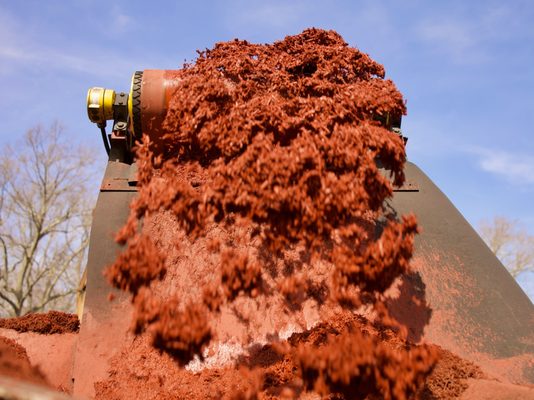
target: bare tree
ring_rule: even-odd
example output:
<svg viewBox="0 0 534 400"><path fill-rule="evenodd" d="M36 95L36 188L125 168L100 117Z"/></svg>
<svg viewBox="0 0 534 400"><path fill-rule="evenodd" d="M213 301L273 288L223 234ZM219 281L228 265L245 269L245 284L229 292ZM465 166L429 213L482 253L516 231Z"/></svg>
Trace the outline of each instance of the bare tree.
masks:
<svg viewBox="0 0 534 400"><path fill-rule="evenodd" d="M82 275L88 243L94 195L87 195L90 169L94 162L91 152L68 141L59 124L54 124L48 130L38 126L29 130L20 144L14 147L8 145L0 153L0 314L6 316L19 316L29 312L37 312L49 309L72 311L75 306L74 298L79 279Z"/></svg>
<svg viewBox="0 0 534 400"><path fill-rule="evenodd" d="M492 222L483 221L480 225L480 234L489 247L505 266L513 277L517 277L521 273L529 271L534 271L534 236L529 235L525 229L516 221L510 220L504 217L495 217Z"/></svg>

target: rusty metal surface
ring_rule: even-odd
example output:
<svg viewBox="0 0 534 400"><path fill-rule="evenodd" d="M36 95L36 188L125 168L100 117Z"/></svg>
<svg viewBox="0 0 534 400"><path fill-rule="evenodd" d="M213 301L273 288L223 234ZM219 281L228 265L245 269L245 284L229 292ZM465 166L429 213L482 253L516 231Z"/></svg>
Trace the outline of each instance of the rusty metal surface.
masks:
<svg viewBox="0 0 534 400"><path fill-rule="evenodd" d="M144 70L141 85L141 116L142 132L149 135L152 140L158 139L161 134L161 129L166 110L164 81L165 81L165 70Z"/></svg>
<svg viewBox="0 0 534 400"><path fill-rule="evenodd" d="M137 173L138 171L137 165L135 162L131 164L128 175L128 185L131 186L136 186L138 181Z"/></svg>
<svg viewBox="0 0 534 400"><path fill-rule="evenodd" d="M141 88L141 99L140 99L142 118L141 117L142 133L149 135L153 143L158 143L164 132L162 128L164 119L166 115L169 103L175 88L179 85L180 81L176 76L176 71L170 70L145 70L143 73Z"/></svg>
<svg viewBox="0 0 534 400"><path fill-rule="evenodd" d="M100 189L101 192L137 192L137 187L131 184L131 181L127 178L107 178L102 181Z"/></svg>
<svg viewBox="0 0 534 400"><path fill-rule="evenodd" d="M405 280L405 292L427 301L427 307L416 306L408 301L402 307L397 309L399 315L409 326L413 339L424 339L442 346L464 357L480 363L483 358L506 360L530 359L531 363L521 371L524 379L534 384L534 306L513 278L451 202L417 166L409 162L405 170L408 181L417 182L419 192L397 192L389 205L399 215L414 212L423 231L417 238L414 260L415 272Z"/></svg>
<svg viewBox="0 0 534 400"><path fill-rule="evenodd" d="M419 191L419 189L418 185L414 181L410 181L406 180L403 184L403 185L399 187L399 186L394 187L393 190L395 192L414 192Z"/></svg>
<svg viewBox="0 0 534 400"><path fill-rule="evenodd" d="M102 181L100 189L101 192L115 192L119 191L131 192L135 192L138 190L136 186L137 184L137 167L135 163L130 165L126 164L119 166L114 166L114 173L109 176L106 174Z"/></svg>
<svg viewBox="0 0 534 400"><path fill-rule="evenodd" d="M128 179L130 172L130 164L122 162L119 156L108 163L103 182L120 182L130 190L102 190L99 195L93 218L87 267L87 287L83 317L74 359L73 374L73 394L82 397L94 397L94 383L107 378L108 361L120 348L126 340L130 317L130 306L128 296L122 292L114 289L108 284L102 273L105 268L114 261L120 249L114 240L114 236L125 222L129 212L129 204L136 194L135 189L128 185ZM111 292L117 297L113 302L109 301L108 297Z"/></svg>
<svg viewBox="0 0 534 400"><path fill-rule="evenodd" d="M391 172L383 167L380 161L378 161L379 170L378 170L381 175L389 180L393 187L393 192L407 192L418 191L419 189L417 182L412 179L408 179L406 178L402 186L394 186L393 183L393 176L391 176Z"/></svg>

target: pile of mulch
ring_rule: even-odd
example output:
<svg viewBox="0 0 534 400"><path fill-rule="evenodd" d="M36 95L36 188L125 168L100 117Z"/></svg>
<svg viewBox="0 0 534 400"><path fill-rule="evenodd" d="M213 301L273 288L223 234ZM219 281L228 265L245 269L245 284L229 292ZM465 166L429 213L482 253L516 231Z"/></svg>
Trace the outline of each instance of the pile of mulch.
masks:
<svg viewBox="0 0 534 400"><path fill-rule="evenodd" d="M0 376L14 377L32 383L40 383L46 380L48 387L63 392L69 392L72 387L72 374L73 356L76 348L77 334L79 330L78 316L58 311L51 311L44 313L34 313L15 318L0 318L0 335L11 349L15 349L19 357L14 359L13 353L0 351L0 363L7 368L0 368ZM9 373L9 369L14 365L12 369L21 372L14 375ZM37 392L42 389L36 388Z"/></svg>
<svg viewBox="0 0 534 400"><path fill-rule="evenodd" d="M364 332L366 339L380 341L382 348L393 350L411 347L393 331L372 323L362 316L346 314L332 321L324 322L307 331L292 334L287 340L253 347L246 355L242 355L238 362L195 370L181 368L171 356L157 351L150 344L150 338L142 334L132 343L124 347L111 361L110 378L95 385L97 399L105 400L130 398L140 394L154 399L183 398L206 399L258 398L263 399L294 398L313 399L322 398L307 390L299 373L301 360L288 352L281 353L279 347L301 348L316 345L331 353L328 364L332 367L339 366L339 357L343 357L342 348L334 349L327 344L348 328ZM468 379L484 379L484 375L477 366L454 355L446 350L432 346L439 356L439 360L418 391L410 397L422 400L446 400L459 397L468 386ZM363 385L371 385L375 378L361 373L367 379L358 383L359 387L353 387L349 393L343 393L344 387L332 398L365 398ZM380 399L385 397L376 394L366 398ZM384 368L388 365L387 360L378 359ZM395 371L400 377L410 370Z"/></svg>
<svg viewBox="0 0 534 400"><path fill-rule="evenodd" d="M0 318L0 328L9 329L19 332L32 332L42 334L53 334L76 333L79 331L79 320L76 314L71 314L58 311L50 311L46 313L31 313L21 317L15 318Z"/></svg>
<svg viewBox="0 0 534 400"><path fill-rule="evenodd" d="M469 379L481 379L487 377L478 366L473 363L463 359L452 353L446 350L436 346L439 355L439 359L433 371L427 378L423 388L420 393L421 400L446 399L459 398L468 387Z"/></svg>
<svg viewBox="0 0 534 400"><path fill-rule="evenodd" d="M48 386L48 384L44 376L40 370L31 365L25 349L14 341L10 339L0 336L0 376L5 376L26 381L37 384Z"/></svg>

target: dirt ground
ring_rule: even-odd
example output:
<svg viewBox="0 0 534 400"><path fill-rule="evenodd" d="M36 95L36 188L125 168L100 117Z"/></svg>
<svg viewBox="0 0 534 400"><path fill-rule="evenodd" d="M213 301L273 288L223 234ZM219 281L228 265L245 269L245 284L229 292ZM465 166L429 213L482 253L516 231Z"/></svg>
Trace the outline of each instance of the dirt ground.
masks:
<svg viewBox="0 0 534 400"><path fill-rule="evenodd" d="M243 364L254 367L247 374L228 359L216 361L224 367L216 366L214 360L202 369L197 363L184 370L172 357L153 348L149 336L141 335L130 342L110 365L110 380L97 384L98 399L151 398L167 399L176 398L223 398L230 393L240 392L245 395L258 384L257 372L263 374L262 398L291 398L312 399L321 398L313 393L300 390L301 384L294 374L294 361L288 357L283 357L269 345L261 346L250 352ZM76 347L76 333L20 333L14 330L1 328L0 333L0 377L10 377L65 393L69 392L70 369L72 365L72 357ZM503 379L492 378L478 366L459 357L444 349L437 348L439 361L418 392L419 399L534 399L534 388L527 385L514 385ZM371 325L364 317L347 317L336 324L322 324L309 331L291 335L289 342L307 343L321 341L330 333L350 323L393 348L406 345L393 333ZM46 319L50 314L39 315L40 320ZM9 323L18 324L17 319L11 319ZM231 355L233 348L227 348L227 354Z"/></svg>

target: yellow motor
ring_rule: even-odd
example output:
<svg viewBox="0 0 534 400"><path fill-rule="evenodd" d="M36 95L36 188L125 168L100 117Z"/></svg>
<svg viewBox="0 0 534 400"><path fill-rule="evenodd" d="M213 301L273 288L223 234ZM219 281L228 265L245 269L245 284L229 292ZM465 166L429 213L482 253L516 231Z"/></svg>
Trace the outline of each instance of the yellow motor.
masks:
<svg viewBox="0 0 534 400"><path fill-rule="evenodd" d="M132 76L130 89L128 93L120 93L113 90L100 87L94 87L89 90L87 96L87 112L90 121L97 124L102 131L108 120L114 120L112 132L119 130L126 126L127 135L133 140L139 140L143 134L147 134L154 143L158 143L163 133L162 126L168 107L169 102L176 88L180 84L179 71L171 70L147 70L143 71L136 71ZM104 143L107 149L109 145L106 138L107 134L103 132Z"/></svg>
<svg viewBox="0 0 534 400"><path fill-rule="evenodd" d="M97 124L104 124L108 120L113 119L113 106L115 101L116 95L115 91L111 89L107 89L99 87L93 87L88 90L87 99L87 110L90 121Z"/></svg>

